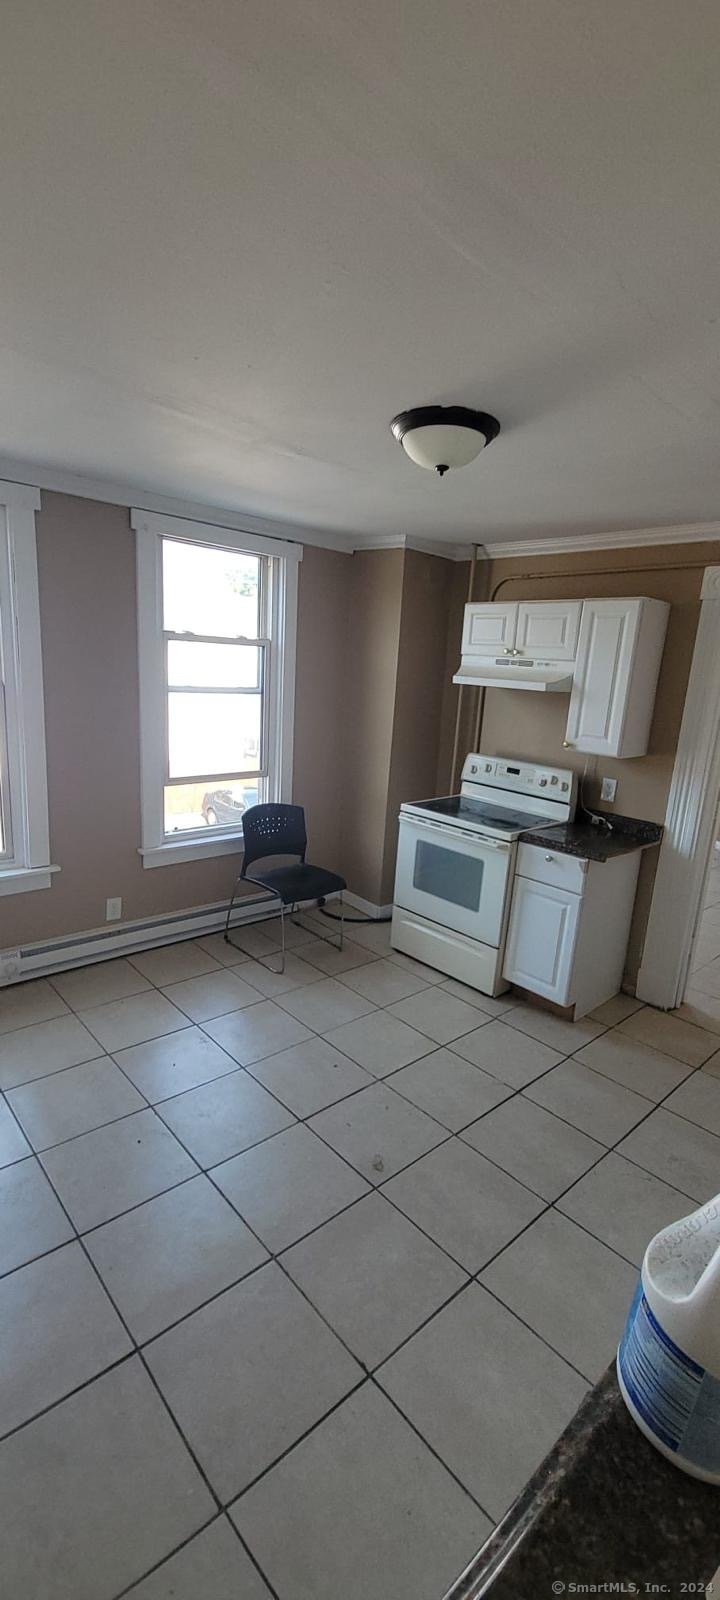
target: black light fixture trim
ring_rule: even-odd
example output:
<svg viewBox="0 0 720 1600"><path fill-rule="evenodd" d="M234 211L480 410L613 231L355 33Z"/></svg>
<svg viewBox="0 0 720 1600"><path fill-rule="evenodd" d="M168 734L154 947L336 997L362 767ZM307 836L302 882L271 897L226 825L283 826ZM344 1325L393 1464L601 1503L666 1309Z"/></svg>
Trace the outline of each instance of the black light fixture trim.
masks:
<svg viewBox="0 0 720 1600"><path fill-rule="evenodd" d="M464 427L481 433L485 439L486 446L496 438L500 431L500 423L495 417L485 412L457 405L445 406L435 405L409 409L400 413L391 421L390 426L394 436L400 444L406 433L424 426L443 425Z"/></svg>

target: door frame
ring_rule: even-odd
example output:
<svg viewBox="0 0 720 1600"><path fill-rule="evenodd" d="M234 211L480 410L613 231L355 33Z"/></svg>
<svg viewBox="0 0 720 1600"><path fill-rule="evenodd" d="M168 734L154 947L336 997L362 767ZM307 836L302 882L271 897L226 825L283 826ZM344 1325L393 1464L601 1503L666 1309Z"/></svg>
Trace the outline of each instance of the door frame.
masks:
<svg viewBox="0 0 720 1600"><path fill-rule="evenodd" d="M702 580L700 617L668 800L663 837L636 991L637 998L663 1009L674 1009L684 997L694 937L702 903L709 860L714 841L720 783L720 567L707 567Z"/></svg>

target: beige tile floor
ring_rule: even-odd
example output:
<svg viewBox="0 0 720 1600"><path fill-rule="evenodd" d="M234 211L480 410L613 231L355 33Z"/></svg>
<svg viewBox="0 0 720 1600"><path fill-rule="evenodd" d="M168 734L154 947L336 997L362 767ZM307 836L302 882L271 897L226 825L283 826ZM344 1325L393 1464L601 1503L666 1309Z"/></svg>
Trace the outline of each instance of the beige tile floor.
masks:
<svg viewBox="0 0 720 1600"><path fill-rule="evenodd" d="M310 915L293 932L285 976L272 972L278 932L271 923L245 931L237 951L213 935L0 991L0 1558L3 1600L338 1600L440 1600L612 1358L647 1238L720 1187L720 1000L713 993L720 962L720 870L715 870L689 1003L668 1017L620 995L575 1026L505 996L494 1002L390 950L387 926L354 926L342 956L321 938L328 924Z"/></svg>

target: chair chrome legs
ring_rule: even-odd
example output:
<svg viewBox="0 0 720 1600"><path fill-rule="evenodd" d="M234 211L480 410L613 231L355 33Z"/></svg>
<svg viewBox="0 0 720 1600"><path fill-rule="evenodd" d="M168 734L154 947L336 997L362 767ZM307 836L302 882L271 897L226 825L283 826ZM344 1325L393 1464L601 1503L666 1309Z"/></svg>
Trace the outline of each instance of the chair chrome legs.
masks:
<svg viewBox="0 0 720 1600"><path fill-rule="evenodd" d="M273 895L279 902L279 908L281 924L281 965L277 970L279 975L284 974L286 949L285 938L285 914L286 908L281 896L276 891L268 889L267 892ZM234 948L241 949L230 937L230 919L236 898L237 886L241 880L238 879L229 902L224 932L225 941Z"/></svg>
<svg viewBox="0 0 720 1600"><path fill-rule="evenodd" d="M277 969L271 969L280 975L284 974L285 969L286 953L285 918L287 913L293 921L293 914L297 909L295 903L287 906L281 897L275 890L268 890L279 902L279 911L281 926L281 966ZM240 948L230 937L230 921L233 908L236 901L237 889L240 879L238 879L230 899L227 912L224 933L225 941L235 948ZM340 892L340 918L334 920L339 920L340 925L339 934L336 947L341 951L344 946L344 904L342 892Z"/></svg>

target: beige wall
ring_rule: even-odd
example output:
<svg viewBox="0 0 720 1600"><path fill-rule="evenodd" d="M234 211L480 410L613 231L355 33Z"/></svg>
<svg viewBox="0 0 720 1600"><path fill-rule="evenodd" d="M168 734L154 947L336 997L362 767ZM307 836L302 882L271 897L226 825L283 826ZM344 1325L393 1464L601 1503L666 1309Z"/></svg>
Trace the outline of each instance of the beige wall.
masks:
<svg viewBox="0 0 720 1600"><path fill-rule="evenodd" d="M345 694L346 652L353 558L340 553L306 545L300 568L296 670L296 695L293 774L293 797L307 809L308 857L333 870L343 872L343 816L338 794L338 775L347 717Z"/></svg>
<svg viewBox="0 0 720 1600"><path fill-rule="evenodd" d="M454 562L408 549L404 559L393 731L388 780L382 870L378 898L380 904L390 903L393 893L400 802L435 794L444 697L450 596Z"/></svg>
<svg viewBox="0 0 720 1600"><path fill-rule="evenodd" d="M126 508L43 491L37 528L52 861L62 867L50 890L0 898L0 947L103 926L107 896L123 896L123 920L215 902L228 895L236 858L228 857L143 870L140 855L140 780L134 537ZM297 663L295 793L307 809L311 850L321 863L341 864L340 829L335 782L337 752L345 717L342 674L350 556L308 547L300 567Z"/></svg>
<svg viewBox="0 0 720 1600"><path fill-rule="evenodd" d="M351 889L373 903L381 903L389 778L393 738L405 553L399 549L358 552L351 559L351 584L346 636L347 666L343 704L344 736L341 745L343 784L334 786L335 803L342 807L343 870Z"/></svg>
<svg viewBox="0 0 720 1600"><path fill-rule="evenodd" d="M663 822L699 614L699 596L704 566L720 560L720 544L664 546L527 559L496 560L480 573L475 598L483 594L503 600L644 595L669 601L672 606L647 755L623 761L594 757L585 787L587 803L598 804L601 775L618 778L615 811L659 822ZM566 695L539 696L504 690L486 691L478 747L493 754L518 756L583 769L585 758L562 747L568 709ZM628 976L634 980L639 965L658 853L653 851L643 859L628 957ZM477 703L482 691L469 691L468 698Z"/></svg>
<svg viewBox="0 0 720 1600"><path fill-rule="evenodd" d="M306 806L311 857L346 874L350 888L375 904L392 898L398 808L402 800L449 789L458 699L450 678L457 663L470 566L407 550L364 551L351 557L307 545L300 567L293 796ZM122 895L124 921L223 900L233 877L233 857L144 870L140 858L140 784L134 539L126 508L45 492L37 521L52 859L62 867L50 890L0 899L0 947L102 927L107 896ZM511 599L646 594L671 601L672 610L648 754L625 762L602 760L587 778L587 799L596 804L601 774L618 777L617 811L663 820L697 623L702 570L720 558L720 543L477 563L473 594ZM584 759L562 749L568 700L495 690L462 692L458 757L471 748L582 767ZM638 966L656 864L652 854L643 862L627 966L632 978Z"/></svg>
<svg viewBox="0 0 720 1600"><path fill-rule="evenodd" d="M460 700L460 717L458 725L458 703L460 691L451 681L459 663L459 644L462 632L464 608L469 596L470 562L452 562L450 566L447 597L447 630L446 649L443 670L442 698L436 779L434 787L437 794L450 793L453 786L453 757L457 727L457 747L462 757L472 745L471 711L475 708L466 694Z"/></svg>

